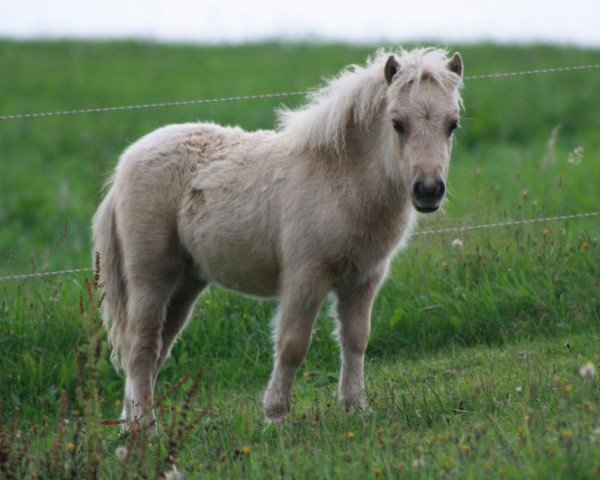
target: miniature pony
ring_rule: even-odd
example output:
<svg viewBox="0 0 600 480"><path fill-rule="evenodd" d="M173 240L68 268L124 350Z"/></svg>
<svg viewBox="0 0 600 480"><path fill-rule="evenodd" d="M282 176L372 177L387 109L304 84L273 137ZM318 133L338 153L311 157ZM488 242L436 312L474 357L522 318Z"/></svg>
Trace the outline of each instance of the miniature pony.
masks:
<svg viewBox="0 0 600 480"><path fill-rule="evenodd" d="M280 302L274 323L275 365L262 401L266 417L279 423L290 409L293 381L308 349L316 315L330 291L335 296L341 357L339 400L350 408L367 408L363 372L373 302L394 253L407 241L418 213L438 210L444 196L454 131L459 124L463 63L458 52L450 58L440 49L419 49L398 54L378 53L363 67L353 66L310 95L307 105L297 110L280 110L278 130L251 132L205 123L192 123L162 127L137 141L123 153L106 195L93 219L94 251L98 253L100 282L104 289L103 313L115 365L124 370L126 377L123 419L130 425L144 417L153 423L153 391L159 370L187 322L197 297L211 283L256 297L278 297Z"/></svg>

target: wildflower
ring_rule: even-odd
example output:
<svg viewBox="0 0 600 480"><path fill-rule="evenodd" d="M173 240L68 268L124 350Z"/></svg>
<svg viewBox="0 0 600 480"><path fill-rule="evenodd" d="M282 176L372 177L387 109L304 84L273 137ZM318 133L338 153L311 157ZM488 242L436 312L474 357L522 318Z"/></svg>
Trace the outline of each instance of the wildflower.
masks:
<svg viewBox="0 0 600 480"><path fill-rule="evenodd" d="M70 442L66 444L66 448L69 452L73 452L75 449L75 445L71 442Z"/></svg>
<svg viewBox="0 0 600 480"><path fill-rule="evenodd" d="M374 476L377 478L381 477L382 473L382 470L379 468L375 468L373 471Z"/></svg>
<svg viewBox="0 0 600 480"><path fill-rule="evenodd" d="M460 452L464 454L468 454L471 450L471 446L467 444L460 444L459 447Z"/></svg>
<svg viewBox="0 0 600 480"><path fill-rule="evenodd" d="M452 242L452 247L455 248L459 249L463 247L463 244L461 240L457 238L455 238Z"/></svg>
<svg viewBox="0 0 600 480"><path fill-rule="evenodd" d="M303 374L303 379L306 380L310 379L310 372L306 371L304 371Z"/></svg>
<svg viewBox="0 0 600 480"><path fill-rule="evenodd" d="M595 365L591 362L587 362L579 368L579 373L583 380L584 379L590 379L594 377L596 373Z"/></svg>
<svg viewBox="0 0 600 480"><path fill-rule="evenodd" d="M120 409L122 407L122 403L120 399L116 399L114 403L114 405L116 409Z"/></svg>
<svg viewBox="0 0 600 480"><path fill-rule="evenodd" d="M542 231L543 236L546 237L549 235L549 232L547 228L544 228Z"/></svg>
<svg viewBox="0 0 600 480"><path fill-rule="evenodd" d="M188 476L187 472L183 472L179 471L175 465L172 465L172 469L168 472L166 472L164 476L165 480L186 480Z"/></svg>
<svg viewBox="0 0 600 480"><path fill-rule="evenodd" d="M523 189L522 196L526 199L527 199L529 195L529 193L527 189L525 189L524 191Z"/></svg>
<svg viewBox="0 0 600 480"><path fill-rule="evenodd" d="M520 394L524 391L523 390L522 386L518 386L515 388L515 392L519 394Z"/></svg>
<svg viewBox="0 0 600 480"><path fill-rule="evenodd" d="M423 458L416 458L418 459L414 459L411 465L413 469L417 469L421 468L425 466L425 462Z"/></svg>
<svg viewBox="0 0 600 480"><path fill-rule="evenodd" d="M570 444L574 441L575 437L575 435L573 431L569 430L564 430L561 435L563 439L566 443Z"/></svg>
<svg viewBox="0 0 600 480"><path fill-rule="evenodd" d="M247 456L248 455L250 454L251 450L252 449L248 446L244 446L242 449L242 453Z"/></svg>
<svg viewBox="0 0 600 480"><path fill-rule="evenodd" d="M116 456L118 460L123 461L127 458L128 450L126 446L120 445L122 446L118 446L115 450L115 456Z"/></svg>
<svg viewBox="0 0 600 480"><path fill-rule="evenodd" d="M347 437L349 440L353 440L355 437L355 433L351 431L347 433Z"/></svg>
<svg viewBox="0 0 600 480"><path fill-rule="evenodd" d="M572 165L579 165L581 162L583 157L584 149L582 146L577 146L573 151L569 153L567 160L568 163Z"/></svg>
<svg viewBox="0 0 600 480"><path fill-rule="evenodd" d="M447 262L443 261L441 264L441 266L442 270L446 271L450 270L449 269Z"/></svg>

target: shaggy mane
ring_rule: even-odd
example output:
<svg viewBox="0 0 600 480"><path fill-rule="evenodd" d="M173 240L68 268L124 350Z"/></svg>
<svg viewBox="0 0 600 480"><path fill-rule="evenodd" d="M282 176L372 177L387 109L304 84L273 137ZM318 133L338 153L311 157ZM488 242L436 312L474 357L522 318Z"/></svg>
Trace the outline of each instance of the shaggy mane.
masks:
<svg viewBox="0 0 600 480"><path fill-rule="evenodd" d="M446 90L461 86L461 78L447 68L448 54L444 49L422 48L410 51L401 50L399 54L395 54L381 50L368 59L365 66L352 65L343 70L321 88L309 93L308 102L305 106L295 110L284 108L278 110L278 129L285 139L285 143L291 151L318 150L340 155L345 151L345 135L348 125L368 125L374 118L389 91L392 95L410 83L416 89L423 78L427 78ZM401 65L389 88L384 77L384 67L389 55L394 55Z"/></svg>

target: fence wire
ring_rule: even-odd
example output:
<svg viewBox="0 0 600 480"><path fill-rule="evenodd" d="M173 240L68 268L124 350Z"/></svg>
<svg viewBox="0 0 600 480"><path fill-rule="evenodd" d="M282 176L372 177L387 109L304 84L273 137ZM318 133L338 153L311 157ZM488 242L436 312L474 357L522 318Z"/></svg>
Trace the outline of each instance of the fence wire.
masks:
<svg viewBox="0 0 600 480"><path fill-rule="evenodd" d="M0 115L0 120L7 120L28 119L42 117L49 117L112 112L183 106L221 103L278 98L306 95L309 91L297 92L285 92L258 94L208 99L189 100L118 106L87 108L57 111L37 112ZM465 81L491 79L497 79L555 73L600 69L600 64L592 64L588 65L557 67L522 71L465 76Z"/></svg>
<svg viewBox="0 0 600 480"><path fill-rule="evenodd" d="M413 236L423 236L467 232L478 230L503 227L519 226L522 225L548 222L565 221L600 216L600 211L573 214L525 219L510 221L489 223L485 224L459 226L433 230L427 230L414 233ZM63 270L14 275L0 276L0 282L9 281L19 281L31 279L62 275L92 272L92 268L77 268L75 269Z"/></svg>

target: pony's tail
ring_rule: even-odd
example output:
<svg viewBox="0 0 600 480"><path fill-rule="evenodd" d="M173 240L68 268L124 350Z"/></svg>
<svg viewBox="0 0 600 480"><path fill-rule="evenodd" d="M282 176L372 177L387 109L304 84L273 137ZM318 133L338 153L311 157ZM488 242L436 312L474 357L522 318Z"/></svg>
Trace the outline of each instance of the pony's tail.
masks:
<svg viewBox="0 0 600 480"><path fill-rule="evenodd" d="M112 348L111 360L117 371L123 370L123 359L126 340L127 310L128 293L126 280L123 269L121 244L116 227L113 191L112 187L102 202L93 219L93 227L94 265L97 270L99 284L103 294L102 309L103 323L108 332L108 340Z"/></svg>

